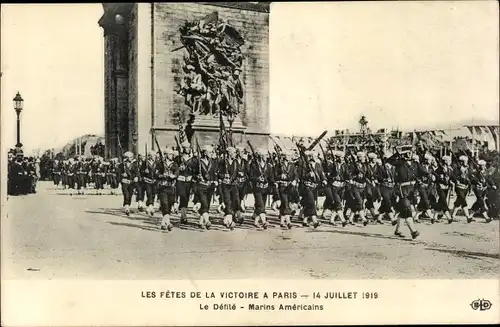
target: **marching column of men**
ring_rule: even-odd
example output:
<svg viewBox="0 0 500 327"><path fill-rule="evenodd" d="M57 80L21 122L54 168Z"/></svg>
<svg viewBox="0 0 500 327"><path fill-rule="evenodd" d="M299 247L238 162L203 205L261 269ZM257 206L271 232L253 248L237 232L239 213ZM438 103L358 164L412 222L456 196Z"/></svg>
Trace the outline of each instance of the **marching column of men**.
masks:
<svg viewBox="0 0 500 327"><path fill-rule="evenodd" d="M391 156L370 152L330 151L320 156L299 147L294 151L278 149L272 153L266 150L228 147L221 152L208 145L195 152L187 142L179 146L180 152L170 149L160 152L149 152L145 158L127 151L120 161L117 157L105 162L101 157L87 158L77 157L61 161L55 160L52 172L54 184L82 195L92 182L98 194L102 194L104 188L109 188L114 195L121 185L124 212L130 216L133 197L135 193L139 211L153 216L155 212L155 199L159 201L162 219L159 225L161 229L172 230L171 215L179 211L181 224L187 223L189 201L194 203L193 210L199 217L199 228L210 229L212 225L210 214L212 208L223 212L223 225L230 230L243 223L246 209L245 200L249 193L254 197L253 223L256 228L267 229L269 224L266 214L266 205L270 197L278 213L281 228L292 228L292 217L296 216L303 226L317 228L323 219L335 226L338 219L343 227L360 223L366 227L371 220L382 225L386 219L395 226L394 235L404 237L400 227L405 223L414 239L419 235L416 225L424 215L434 224L444 216L449 224L455 222L458 211L462 210L468 223L474 222L473 215L480 215L488 222L499 215L500 183L498 168L489 167L484 160L475 161L467 156L435 158L429 153L419 155L414 150L398 151ZM14 160L8 174L16 174L22 161ZM318 194L325 196L322 212L318 214ZM470 210L466 200L473 193L476 199ZM456 200L451 204L451 193L456 194Z"/></svg>

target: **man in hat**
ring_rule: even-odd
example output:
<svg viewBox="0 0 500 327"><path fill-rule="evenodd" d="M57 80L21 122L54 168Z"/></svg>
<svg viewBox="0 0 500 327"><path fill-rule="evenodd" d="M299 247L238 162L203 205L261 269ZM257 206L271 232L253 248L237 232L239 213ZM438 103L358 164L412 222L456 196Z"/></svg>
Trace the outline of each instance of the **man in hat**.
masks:
<svg viewBox="0 0 500 327"><path fill-rule="evenodd" d="M181 223L187 223L187 209L189 201L194 167L196 163L196 161L193 157L190 143L186 141L181 144L182 149L182 153L180 153L178 158L179 168L179 174L177 179L177 183L176 190L179 203L179 207L181 218Z"/></svg>
<svg viewBox="0 0 500 327"><path fill-rule="evenodd" d="M239 170L236 161L236 149L232 147L226 148L227 156L224 156L220 159L218 173L219 182L221 185L221 197L224 204L224 225L231 230L234 230L235 223L233 221L233 215L241 216L241 206L239 194L239 186L237 182L237 178Z"/></svg>
<svg viewBox="0 0 500 327"><path fill-rule="evenodd" d="M379 187L381 198L381 204L379 208L379 214L377 220L379 223L382 222L383 216L387 216L394 225L396 222L394 215L395 198L396 198L394 189L395 185L395 170L390 161L387 157L384 164L378 166L376 173L376 177Z"/></svg>
<svg viewBox="0 0 500 327"><path fill-rule="evenodd" d="M128 151L124 153L123 162L119 165L118 169L121 180L123 199L123 205L125 213L128 217L130 214L130 207L135 186L135 184L139 181L138 177L139 173L137 163L132 152Z"/></svg>
<svg viewBox="0 0 500 327"><path fill-rule="evenodd" d="M431 205L429 198L433 182L435 181L435 177L432 165L434 159L432 155L428 152L424 154L424 163L417 163L417 178L416 189L420 197L420 201L418 204L414 220L418 224L420 215L424 213L432 220Z"/></svg>
<svg viewBox="0 0 500 327"><path fill-rule="evenodd" d="M245 199L248 192L249 184L248 178L249 164L247 156L248 155L244 147L241 146L236 148L237 152L236 162L237 162L239 169L237 180L238 180L239 190L239 194L241 205L241 211L244 212L246 207L245 203Z"/></svg>
<svg viewBox="0 0 500 327"><path fill-rule="evenodd" d="M175 153L172 149L167 148L163 154L163 162L161 159L157 161L154 168L155 170L155 178L157 182L157 189L160 206L160 210L162 215L162 219L160 225L160 229L171 231L173 227L170 220L172 208L175 201L176 185L179 172L179 165L174 161Z"/></svg>
<svg viewBox="0 0 500 327"><path fill-rule="evenodd" d="M370 151L367 156L368 156L368 162L366 166L366 176L367 174L366 183L365 194L366 198L365 207L370 211L372 219L376 219L378 223L382 223L378 218L378 214L375 209L375 202L378 200L379 196L378 184L377 183L376 174L378 167L376 162L377 158L376 154Z"/></svg>
<svg viewBox="0 0 500 327"><path fill-rule="evenodd" d="M452 221L449 206L449 193L451 189L452 185L453 174L452 159L450 156L442 156L442 164L438 166L435 172L436 180L437 201L435 211L434 217L431 219L431 223L435 223L439 218L439 214L443 214L447 219L448 221Z"/></svg>
<svg viewBox="0 0 500 327"><path fill-rule="evenodd" d="M334 151L333 154L332 162L328 162L327 180L327 184L325 187L325 194L324 211L331 210L330 224L334 226L336 217L339 218L343 227L347 226L347 222L344 217L343 212L343 199L346 177L347 179L347 167L344 161L345 152L339 151Z"/></svg>
<svg viewBox="0 0 500 327"><path fill-rule="evenodd" d="M300 178L303 185L302 193L303 215L303 227L309 227L309 218L311 220L315 229L321 224L317 218L316 204L314 197L314 193L317 187L320 186L326 185L326 178L320 164L317 163L311 151L304 151L305 158L300 165Z"/></svg>
<svg viewBox="0 0 500 327"><path fill-rule="evenodd" d="M146 204L146 213L152 216L154 215L154 208L155 188L155 160L156 154L154 151L150 151L147 155L147 158L141 164L139 168L139 172L142 184L143 189L147 199Z"/></svg>
<svg viewBox="0 0 500 327"><path fill-rule="evenodd" d="M490 223L491 219L488 215L488 213L485 200L487 188L487 179L486 160L479 160L477 169L472 172L471 180L472 186L473 191L476 197L476 202L473 204L472 209L476 209L475 213L483 216L487 220L485 221Z"/></svg>
<svg viewBox="0 0 500 327"><path fill-rule="evenodd" d="M293 195L292 193L297 186L299 181L299 178L297 168L293 161L293 152L284 149L281 159L274 168L274 176L275 184L279 194L280 204L279 212L280 218L280 226L292 229L291 218L292 211L290 202Z"/></svg>
<svg viewBox="0 0 500 327"><path fill-rule="evenodd" d="M86 179L87 173L85 164L82 156L77 156L75 164L73 168L73 172L75 177L76 177L77 190L77 194L82 195L84 194L84 191L86 187Z"/></svg>
<svg viewBox="0 0 500 327"><path fill-rule="evenodd" d="M142 167L144 163L145 159L142 154L139 153L134 161L134 165L136 166L137 170L137 175L135 176L137 180L134 184L134 189L136 196L136 200L138 204L138 210L139 212L143 212L145 208L144 200L145 198L145 194L146 194L144 182L143 183L140 167Z"/></svg>
<svg viewBox="0 0 500 327"><path fill-rule="evenodd" d="M418 166L416 162L412 160L412 151L406 150L397 153L395 160L395 175L394 179L399 197L398 210L398 214L399 216L395 223L396 225L394 235L400 237L405 237L403 233L399 230L403 219L411 233L412 239L416 239L420 234L415 228L413 220L413 216L411 207L411 203L416 183Z"/></svg>
<svg viewBox="0 0 500 327"><path fill-rule="evenodd" d="M365 191L368 177L367 173L366 156L364 152L358 152L356 156L357 157L357 161L351 165L351 170L349 173L349 185L350 193L351 197L350 206L351 211L348 219L350 224L354 224L354 218L357 214L365 227L369 223L365 216L364 203Z"/></svg>
<svg viewBox="0 0 500 327"><path fill-rule="evenodd" d="M455 186L455 190L456 198L452 212L452 220L449 220L449 223L452 223L459 209L462 209L466 217L468 224L474 221L469 213L467 201L467 197L471 184L472 176L472 172L468 165L468 157L464 155L459 157L460 164L457 168L454 174Z"/></svg>
<svg viewBox="0 0 500 327"><path fill-rule="evenodd" d="M121 180L121 176L119 176L119 170L118 172L119 163L119 159L115 157L110 159L106 174L107 182L110 188L110 193L111 195L116 194L116 190L119 186L119 181Z"/></svg>
<svg viewBox="0 0 500 327"><path fill-rule="evenodd" d="M196 159L196 164L193 171L195 177L197 197L200 203L198 213L200 216L199 224L200 228L210 229L211 225L209 214L210 206L214 192L218 184L217 177L217 161L212 158L213 146L207 145L201 149L201 157Z"/></svg>
<svg viewBox="0 0 500 327"><path fill-rule="evenodd" d="M104 189L104 185L106 181L106 178L107 166L102 157L96 155L95 160L95 161L93 165L94 179L96 194L101 195Z"/></svg>
<svg viewBox="0 0 500 327"><path fill-rule="evenodd" d="M24 157L23 152L19 151L15 153L15 158L12 163L10 169L12 188L12 195L21 195L26 193L24 185L24 180L27 173L23 166L23 161Z"/></svg>
<svg viewBox="0 0 500 327"><path fill-rule="evenodd" d="M256 158L250 164L249 172L250 178L252 184L255 203L254 208L254 226L258 228L262 227L263 229L267 229L268 224L266 218L266 214L265 210L266 204L266 197L269 184L274 183L273 171L271 165L266 160L266 152L259 148L256 152Z"/></svg>

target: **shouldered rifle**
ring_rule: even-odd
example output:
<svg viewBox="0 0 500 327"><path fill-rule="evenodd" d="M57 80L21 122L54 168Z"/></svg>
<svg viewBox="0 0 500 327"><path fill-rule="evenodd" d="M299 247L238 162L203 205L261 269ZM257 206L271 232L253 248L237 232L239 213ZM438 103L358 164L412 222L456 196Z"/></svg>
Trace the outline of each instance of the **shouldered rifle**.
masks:
<svg viewBox="0 0 500 327"><path fill-rule="evenodd" d="M201 151L199 143L197 138L195 135L196 147L198 158L198 170L200 175L202 175L201 155Z"/></svg>
<svg viewBox="0 0 500 327"><path fill-rule="evenodd" d="M256 159L256 155L253 147L250 141L248 140L247 139L247 144L248 144L252 154L252 161L255 161Z"/></svg>
<svg viewBox="0 0 500 327"><path fill-rule="evenodd" d="M123 151L120 140L120 138L118 135L117 140L119 151L120 152L119 156L122 162L123 162Z"/></svg>
<svg viewBox="0 0 500 327"><path fill-rule="evenodd" d="M157 149L157 151L160 157L161 166L164 174L168 173L166 171L165 163L162 151L161 152L161 148L155 134L153 132L153 136Z"/></svg>
<svg viewBox="0 0 500 327"><path fill-rule="evenodd" d="M303 162L303 165L308 169L308 173L314 173L315 180L316 179L318 179L318 177L316 173L314 168L306 156L304 150L304 148L300 146L300 145L296 143L300 156Z"/></svg>
<svg viewBox="0 0 500 327"><path fill-rule="evenodd" d="M181 147L178 139L177 136L174 136L174 138L175 140L178 153L178 161L179 165L182 164L182 149Z"/></svg>
<svg viewBox="0 0 500 327"><path fill-rule="evenodd" d="M329 131L325 130L322 134L315 139L307 149L309 151L313 150L316 145L320 142L327 133Z"/></svg>

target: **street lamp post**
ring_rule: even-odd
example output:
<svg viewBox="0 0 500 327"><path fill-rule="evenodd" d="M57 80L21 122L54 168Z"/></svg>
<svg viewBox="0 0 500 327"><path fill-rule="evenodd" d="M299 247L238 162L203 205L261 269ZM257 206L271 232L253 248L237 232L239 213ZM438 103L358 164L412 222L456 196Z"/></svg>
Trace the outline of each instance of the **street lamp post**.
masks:
<svg viewBox="0 0 500 327"><path fill-rule="evenodd" d="M17 148L21 148L22 147L22 143L20 141L20 114L22 111L23 107L23 103L24 101L19 92L18 92L13 100L14 104L14 108L16 112L17 118L17 142L16 146Z"/></svg>

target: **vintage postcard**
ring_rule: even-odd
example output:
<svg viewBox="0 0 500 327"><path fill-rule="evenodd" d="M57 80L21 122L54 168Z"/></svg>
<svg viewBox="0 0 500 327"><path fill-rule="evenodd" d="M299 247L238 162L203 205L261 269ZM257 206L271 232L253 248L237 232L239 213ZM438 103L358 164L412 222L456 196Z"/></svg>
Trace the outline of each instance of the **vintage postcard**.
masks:
<svg viewBox="0 0 500 327"><path fill-rule="evenodd" d="M381 1L377 2L188 2L61 4L1 4L1 326L276 325L500 323L500 229L499 24L497 1Z"/></svg>

